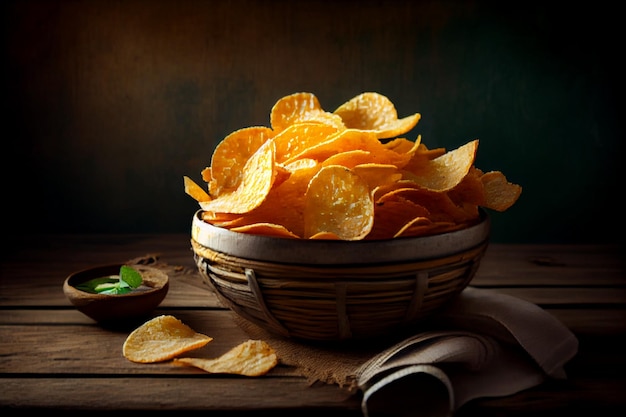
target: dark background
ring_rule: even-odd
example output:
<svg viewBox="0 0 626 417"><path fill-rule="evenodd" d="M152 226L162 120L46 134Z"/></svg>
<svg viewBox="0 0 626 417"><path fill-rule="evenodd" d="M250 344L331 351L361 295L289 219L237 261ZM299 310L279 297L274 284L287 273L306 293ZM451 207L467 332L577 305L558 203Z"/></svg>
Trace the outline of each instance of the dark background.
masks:
<svg viewBox="0 0 626 417"><path fill-rule="evenodd" d="M618 10L597 1L578 9L573 3L476 1L188 1L3 1L3 58L2 197L4 233L65 233L188 232L197 203L183 192L183 174L201 182L200 171L209 164L214 145L233 130L254 125L269 125L269 111L278 98L299 91L313 92L329 112L362 91L377 91L392 99L401 117L420 111L422 119L408 137L413 140L419 133L427 146L452 149L478 137L480 143L476 165L483 170L500 170L524 189L519 202L505 213L493 213L492 241L512 243L620 243L624 234L623 185L624 156L622 115L620 111L623 48Z"/></svg>

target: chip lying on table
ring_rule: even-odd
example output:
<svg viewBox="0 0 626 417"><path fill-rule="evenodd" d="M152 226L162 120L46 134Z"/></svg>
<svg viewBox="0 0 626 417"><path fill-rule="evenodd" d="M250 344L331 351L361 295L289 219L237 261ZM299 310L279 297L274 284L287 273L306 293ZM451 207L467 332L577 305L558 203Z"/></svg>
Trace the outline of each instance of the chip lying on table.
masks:
<svg viewBox="0 0 626 417"><path fill-rule="evenodd" d="M123 356L132 362L148 364L172 360L176 364L195 367L210 373L233 374L248 376L260 376L264 375L277 365L279 361L276 352L267 342L260 340L248 340L237 345L221 356L212 359L200 358L178 358L182 354L199 349L211 342L213 338L198 332L171 315L161 315L147 321L130 333L123 344Z"/></svg>
<svg viewBox="0 0 626 417"><path fill-rule="evenodd" d="M386 96L373 92L362 93L338 107L334 112L325 111L314 94L303 92L281 97L270 111L270 127L258 126L246 127L227 135L215 148L210 165L201 171L204 188L184 175L185 192L199 203L204 221L238 232L292 238L358 240L430 235L461 229L479 221L480 207L504 212L517 201L522 191L521 186L510 182L501 171L484 172L474 165L479 141L474 140L451 151L441 148L428 149L419 136L414 140L401 137L416 126L421 117L419 112L400 119L394 105Z"/></svg>

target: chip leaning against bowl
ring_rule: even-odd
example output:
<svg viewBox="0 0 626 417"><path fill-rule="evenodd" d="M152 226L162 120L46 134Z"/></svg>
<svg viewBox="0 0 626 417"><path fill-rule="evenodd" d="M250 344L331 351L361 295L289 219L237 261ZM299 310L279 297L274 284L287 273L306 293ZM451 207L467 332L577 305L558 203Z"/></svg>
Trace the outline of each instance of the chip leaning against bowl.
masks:
<svg viewBox="0 0 626 417"><path fill-rule="evenodd" d="M270 111L270 126L245 127L229 134L215 147L210 166L201 171L205 187L184 176L185 191L201 205L193 219L191 244L199 271L223 302L244 319L274 333L309 340L340 340L378 336L416 323L431 315L468 285L488 244L489 220L484 208L504 212L520 198L521 186L509 182L501 171L484 172L474 166L479 141L474 140L449 152L442 148L429 149L418 136L415 142L402 137L419 123L419 112L400 119L392 102L380 93L366 92L348 101L332 112L325 111L313 93L297 93L280 98Z"/></svg>

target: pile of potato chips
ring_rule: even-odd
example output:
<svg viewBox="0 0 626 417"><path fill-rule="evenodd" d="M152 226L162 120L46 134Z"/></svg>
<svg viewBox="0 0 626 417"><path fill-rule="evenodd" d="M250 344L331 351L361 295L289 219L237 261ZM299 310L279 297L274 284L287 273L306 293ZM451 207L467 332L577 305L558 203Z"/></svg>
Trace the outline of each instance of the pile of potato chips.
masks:
<svg viewBox="0 0 626 417"><path fill-rule="evenodd" d="M431 235L461 229L477 222L480 218L479 206L503 212L513 205L521 194L521 187L508 181L500 171L484 172L474 166L479 140L474 140L452 151L441 148L428 149L419 136L414 141L401 137L415 127L421 117L419 112L400 119L394 105L386 96L373 92L363 93L342 104L333 112L324 111L314 93L300 92L283 97L276 102L270 113L270 127L260 126L246 127L228 134L216 147L209 166L200 172L206 188L184 175L185 192L199 202L204 221L237 232L289 238L359 240Z"/></svg>

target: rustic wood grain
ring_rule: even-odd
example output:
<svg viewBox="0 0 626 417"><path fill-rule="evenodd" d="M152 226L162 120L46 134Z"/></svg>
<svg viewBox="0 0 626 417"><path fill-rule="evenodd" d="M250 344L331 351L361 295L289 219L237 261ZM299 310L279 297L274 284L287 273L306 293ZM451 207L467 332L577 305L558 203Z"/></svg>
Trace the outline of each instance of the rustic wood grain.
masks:
<svg viewBox="0 0 626 417"><path fill-rule="evenodd" d="M53 235L27 239L3 254L0 272L0 408L4 416L28 410L66 410L69 414L87 411L94 414L123 409L139 412L203 413L210 412L214 415L315 415L326 412L340 412L348 417L360 415L359 394L336 386L313 384L289 366L280 365L261 378L209 375L200 370L166 363L147 365L131 363L121 355L122 343L136 323L116 328L102 327L76 310L63 296L62 283L67 274L90 266L127 259L150 259L170 271L171 287L165 301L150 315L171 314L215 340L188 356L214 358L249 337L236 323L233 313L223 307L195 270L188 235L168 235ZM489 246L473 285L485 291L504 293L538 304L565 324L578 336L580 345L578 355L566 365L568 380L550 382L508 397L474 400L459 410L458 416L545 416L572 410L599 410L611 415L626 411L626 364L623 353L626 348L626 278L618 248L613 246L569 245L512 245L494 244Z"/></svg>

